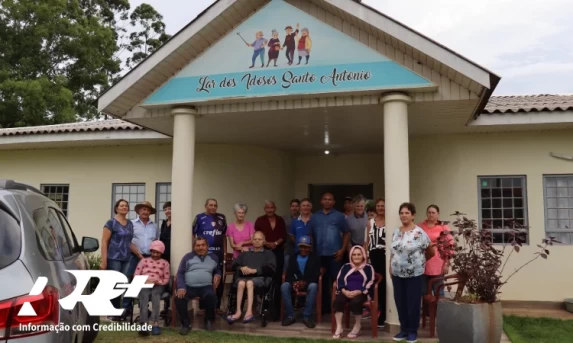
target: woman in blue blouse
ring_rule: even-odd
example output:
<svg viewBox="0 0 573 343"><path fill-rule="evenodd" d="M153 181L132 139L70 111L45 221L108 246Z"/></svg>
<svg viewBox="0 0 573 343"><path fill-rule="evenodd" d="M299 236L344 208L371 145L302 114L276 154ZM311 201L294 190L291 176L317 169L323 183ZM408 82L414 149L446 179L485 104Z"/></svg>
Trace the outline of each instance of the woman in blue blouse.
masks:
<svg viewBox="0 0 573 343"><path fill-rule="evenodd" d="M417 212L413 203L403 203L399 209L400 218L402 225L394 230L391 247L390 269L394 290L394 297L400 322L401 332L394 337L394 341L405 341L412 343L417 342L417 332L419 327L422 285L422 279L425 269L426 260L434 256L434 250L429 238L423 229L414 224L414 217Z"/></svg>
<svg viewBox="0 0 573 343"><path fill-rule="evenodd" d="M131 252L140 256L139 250L132 242L134 234L133 222L126 217L129 211L129 204L125 199L120 199L115 203L114 208L115 216L106 222L103 229L101 253L101 262L100 269L118 271L129 277L127 274L128 270ZM111 301L115 308L120 308L120 296ZM115 317L109 319L118 320Z"/></svg>

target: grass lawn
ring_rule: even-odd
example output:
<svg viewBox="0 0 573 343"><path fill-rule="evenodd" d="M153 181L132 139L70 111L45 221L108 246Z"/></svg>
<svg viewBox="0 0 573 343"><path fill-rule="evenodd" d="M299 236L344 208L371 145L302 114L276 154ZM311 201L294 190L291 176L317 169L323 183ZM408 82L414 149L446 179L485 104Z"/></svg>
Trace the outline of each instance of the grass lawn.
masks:
<svg viewBox="0 0 573 343"><path fill-rule="evenodd" d="M170 329L163 329L162 334L158 336L139 337L136 332L118 332L100 331L95 343L120 342L139 342L160 343L181 342L204 343L224 343L228 342L239 343L325 343L327 342L332 343L332 339L326 340L322 339L318 340L313 339L291 338L282 338L263 336L248 335L242 334L219 332L193 331L186 336L179 335L178 330ZM378 343L385 343L379 340Z"/></svg>
<svg viewBox="0 0 573 343"><path fill-rule="evenodd" d="M573 342L573 320L564 320L545 318L536 318L512 316L504 316L504 330L513 343L552 343Z"/></svg>

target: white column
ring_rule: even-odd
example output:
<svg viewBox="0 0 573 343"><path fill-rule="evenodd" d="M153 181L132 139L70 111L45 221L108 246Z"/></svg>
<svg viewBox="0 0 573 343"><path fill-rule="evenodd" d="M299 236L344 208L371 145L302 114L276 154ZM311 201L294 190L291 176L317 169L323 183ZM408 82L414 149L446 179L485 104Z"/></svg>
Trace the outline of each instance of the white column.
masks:
<svg viewBox="0 0 573 343"><path fill-rule="evenodd" d="M393 230L400 226L399 211L399 205L410 200L408 129L408 105L412 100L409 96L399 93L390 93L382 96L379 103L383 104L384 118L384 175L386 222L386 245L387 249L386 260L386 304L387 308L385 329L393 334L399 332L399 321L393 294L393 284L389 273L390 259L390 249Z"/></svg>
<svg viewBox="0 0 573 343"><path fill-rule="evenodd" d="M192 204L193 198L193 186L195 151L195 120L196 110L192 108L180 107L172 109L171 113L174 118L172 165L172 188L171 186L172 216L171 265L171 272L176 271L183 256L192 250L192 234L191 227L193 220Z"/></svg>

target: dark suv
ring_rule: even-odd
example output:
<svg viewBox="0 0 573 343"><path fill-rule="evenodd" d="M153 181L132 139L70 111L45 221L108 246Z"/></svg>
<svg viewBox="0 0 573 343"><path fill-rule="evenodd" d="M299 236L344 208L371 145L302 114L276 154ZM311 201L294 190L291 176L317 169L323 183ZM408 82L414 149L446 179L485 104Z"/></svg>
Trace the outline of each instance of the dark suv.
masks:
<svg viewBox="0 0 573 343"><path fill-rule="evenodd" d="M78 303L72 311L63 310L57 301L70 294L76 286L76 278L65 270L89 269L89 264L83 252L92 252L99 249L98 239L84 237L80 246L66 218L56 203L51 200L38 190L30 186L10 180L0 179L0 343L12 342L17 343L41 342L52 343L73 343L94 342L98 332L93 330L65 331L61 332L41 330L52 326L65 325L71 328L75 325L89 326L93 328L95 323L99 323L99 317L90 317L82 305ZM48 283L40 295L33 296L29 295L36 280L41 276L48 277ZM25 302L30 303L36 316L17 316ZM21 328L29 324L36 326L38 330L31 332ZM84 294L89 294L90 290L85 288Z"/></svg>

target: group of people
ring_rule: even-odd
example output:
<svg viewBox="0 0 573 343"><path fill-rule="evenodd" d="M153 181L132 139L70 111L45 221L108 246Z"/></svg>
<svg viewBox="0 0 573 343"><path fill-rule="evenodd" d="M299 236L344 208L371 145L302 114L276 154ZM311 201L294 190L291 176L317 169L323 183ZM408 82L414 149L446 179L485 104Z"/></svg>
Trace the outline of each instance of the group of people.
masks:
<svg viewBox="0 0 573 343"><path fill-rule="evenodd" d="M442 276L448 272L448 260L437 253L436 241L443 231L450 231L439 219L439 208L435 205L428 206L425 221L415 225L416 207L411 203L403 203L399 209L401 226L392 231L391 247L386 247L385 200L377 199L370 207L363 196L345 199L344 212L336 211L334 195L328 192L321 196L321 209L313 212L311 199L293 199L290 203L289 214L283 217L276 214L276 204L272 201L265 201L263 214L254 223L245 219L249 208L240 202L234 206L234 220L228 224L225 215L218 212L218 202L214 199L206 199L205 212L197 215L192 225L194 249L184 256L177 269L175 303L181 322L181 334L187 334L191 329L187 308L189 300L199 297L204 311L204 325L207 330L212 330L214 321L221 304L225 271L232 270L234 274L232 291L236 293L236 311L222 316L231 324L241 319L246 324L256 319L253 308L257 289L267 288L273 282L275 293L270 307L272 318L278 319L282 301L284 308L283 327L296 323L293 302L300 300L293 296L293 291L305 291L303 322L308 328L315 328L314 311L335 312L336 328L333 338L341 338L343 333L342 318L346 304L355 318L355 325L346 337L355 338L360 334L362 318L374 315L378 316L378 326L383 327L386 320L386 282L380 282L378 288L379 314L370 313L363 305L365 301L373 299L376 274L386 275L386 253L390 253L389 273L392 279L401 330L394 340L416 342L420 318L421 296L426 292L429 279ZM115 216L105 224L102 245L102 268L116 270L128 275L149 275L148 282L156 285L140 294L141 322L148 323L147 305L151 297L152 304L152 334L161 334L158 324L160 295L170 277L171 205L168 201L163 207L167 219L162 222L160 230L148 217L156 211L148 201L134 207L139 217L131 222L127 218L129 203L120 199L115 205ZM315 307L321 269L323 273L322 308ZM124 316L131 310L130 298L123 300ZM228 253L233 255L230 268L224 264ZM331 288L334 282L336 297L331 299ZM246 292L246 308L243 315L243 299ZM114 306L120 308L120 298L114 300Z"/></svg>

